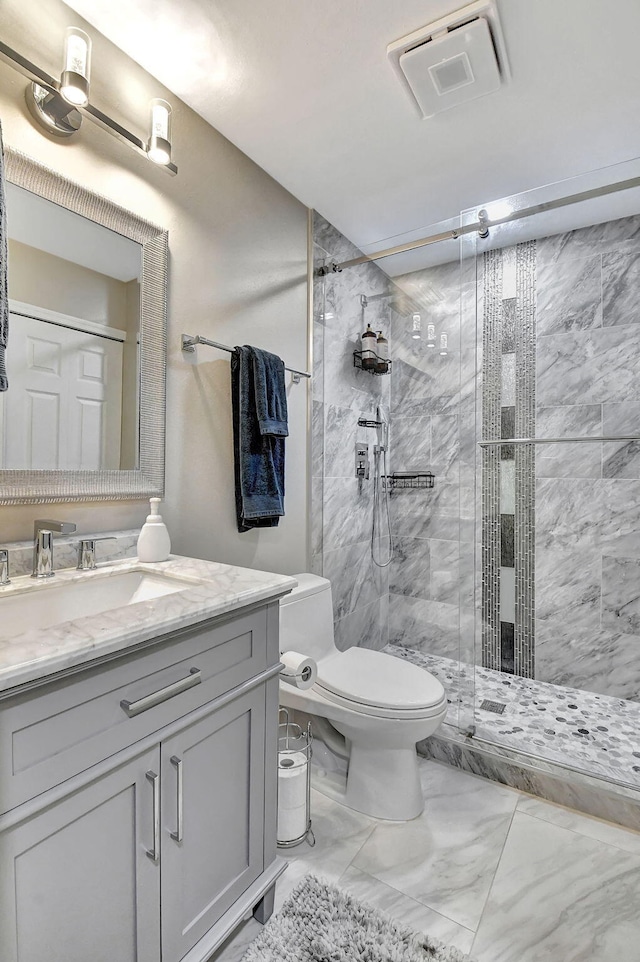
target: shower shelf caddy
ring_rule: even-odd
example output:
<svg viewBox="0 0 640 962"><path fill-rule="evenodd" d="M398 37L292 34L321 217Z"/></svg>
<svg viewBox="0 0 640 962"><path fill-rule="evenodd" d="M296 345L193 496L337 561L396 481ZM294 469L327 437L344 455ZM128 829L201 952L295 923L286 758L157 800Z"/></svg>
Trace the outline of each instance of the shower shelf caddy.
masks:
<svg viewBox="0 0 640 962"><path fill-rule="evenodd" d="M435 477L433 473L428 470L423 472L396 472L390 475L384 475L384 481L385 485L389 490L406 489L431 489L434 487Z"/></svg>
<svg viewBox="0 0 640 962"><path fill-rule="evenodd" d="M378 376L382 376L391 373L392 360L387 358L382 358L375 354L374 353L375 363L375 368L367 368L363 367L362 358L362 351L356 351L353 352L354 366L359 369L368 371L371 374ZM381 369L377 370L379 366Z"/></svg>

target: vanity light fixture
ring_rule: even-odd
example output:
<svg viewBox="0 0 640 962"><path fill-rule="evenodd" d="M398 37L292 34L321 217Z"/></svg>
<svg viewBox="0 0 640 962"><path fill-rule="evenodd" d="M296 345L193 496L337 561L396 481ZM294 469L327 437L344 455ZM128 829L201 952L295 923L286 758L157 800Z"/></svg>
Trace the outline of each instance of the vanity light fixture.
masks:
<svg viewBox="0 0 640 962"><path fill-rule="evenodd" d="M74 27L69 27L66 32L63 68L60 81L60 93L66 101L76 107L85 107L89 102L90 65L91 55L91 38L83 31Z"/></svg>
<svg viewBox="0 0 640 962"><path fill-rule="evenodd" d="M435 334L435 324L428 324L427 331L427 347L432 348L436 347Z"/></svg>
<svg viewBox="0 0 640 962"><path fill-rule="evenodd" d="M71 137L80 127L85 116L173 175L179 170L171 161L171 107L165 100L152 100L151 105L151 128L149 141L142 139L89 102L91 59L91 39L84 31L71 26L66 33L63 68L59 81L0 40L0 58L31 81L26 90L26 102L32 116L48 133L61 137Z"/></svg>
<svg viewBox="0 0 640 962"><path fill-rule="evenodd" d="M168 165L171 161L171 106L164 100L156 98L151 101L151 117L150 138L148 146L148 156L151 161L159 165Z"/></svg>
<svg viewBox="0 0 640 962"><path fill-rule="evenodd" d="M414 313L412 316L412 339L421 339L421 315L418 313Z"/></svg>
<svg viewBox="0 0 640 962"><path fill-rule="evenodd" d="M444 332L440 334L440 350L439 352L441 356L448 356L448 335Z"/></svg>

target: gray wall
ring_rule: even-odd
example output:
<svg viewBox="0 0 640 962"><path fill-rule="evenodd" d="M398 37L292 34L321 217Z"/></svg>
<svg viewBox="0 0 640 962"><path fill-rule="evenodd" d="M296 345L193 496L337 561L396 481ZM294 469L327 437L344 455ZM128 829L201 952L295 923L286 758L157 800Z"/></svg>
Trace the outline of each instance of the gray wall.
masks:
<svg viewBox="0 0 640 962"><path fill-rule="evenodd" d="M4 64L0 64L0 112L6 144L169 230L170 253L166 503L163 509L176 553L284 572L304 571L307 565L307 382L289 388L290 436L287 443L286 514L279 527L240 535L235 528L228 355L201 347L196 360L183 358L179 345L181 332L198 333L228 344L252 343L280 354L290 366L304 369L307 364L307 209L221 135L92 28L87 28L93 39L92 101L126 126L145 138L150 98L163 96L173 104L174 158L181 171L174 179L86 120L80 133L68 143L46 137L30 120L23 95L28 81ZM2 6L2 40L54 75L59 72L65 27L83 21L58 0L6 0ZM81 532L141 526L148 508L141 502L60 505L47 509L57 517L76 521ZM41 506L0 507L0 542L28 538Z"/></svg>

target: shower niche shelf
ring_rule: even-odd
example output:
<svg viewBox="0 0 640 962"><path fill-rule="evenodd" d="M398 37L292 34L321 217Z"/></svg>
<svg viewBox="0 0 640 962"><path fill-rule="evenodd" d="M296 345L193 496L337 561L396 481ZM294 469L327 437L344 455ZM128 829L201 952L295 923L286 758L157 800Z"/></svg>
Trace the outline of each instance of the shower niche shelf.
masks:
<svg viewBox="0 0 640 962"><path fill-rule="evenodd" d="M370 368L363 366L362 356L362 352L357 350L353 352L354 366L359 369L367 371L372 375L379 376L391 374L392 359L382 358L374 354L375 361L374 362L375 366Z"/></svg>
<svg viewBox="0 0 640 962"><path fill-rule="evenodd" d="M433 473L429 471L423 472L396 472L390 475L383 476L385 485L389 490L406 489L431 489L434 487L435 477Z"/></svg>

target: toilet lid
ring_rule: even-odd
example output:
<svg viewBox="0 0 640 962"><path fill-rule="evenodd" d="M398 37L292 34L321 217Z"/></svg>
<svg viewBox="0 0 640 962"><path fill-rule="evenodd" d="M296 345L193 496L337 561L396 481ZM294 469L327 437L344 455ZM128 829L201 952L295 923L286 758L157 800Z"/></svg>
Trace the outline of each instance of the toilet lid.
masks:
<svg viewBox="0 0 640 962"><path fill-rule="evenodd" d="M316 685L336 695L364 705L401 711L425 709L441 703L445 695L444 687L433 675L421 668L386 653L357 647L353 647L343 652L338 652L319 662Z"/></svg>

